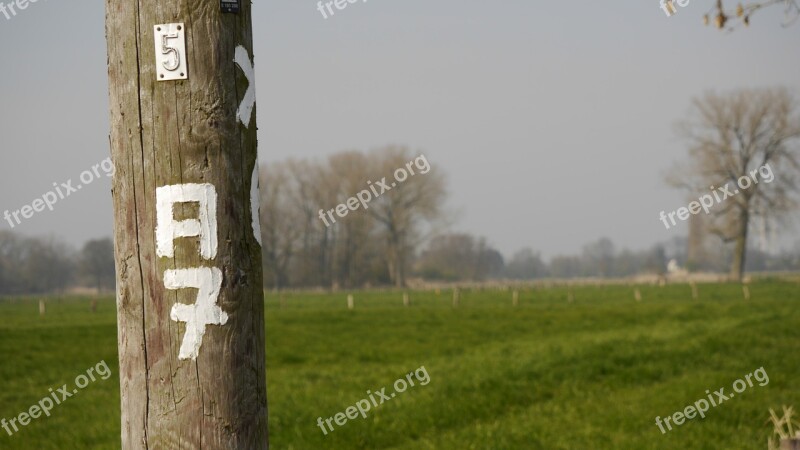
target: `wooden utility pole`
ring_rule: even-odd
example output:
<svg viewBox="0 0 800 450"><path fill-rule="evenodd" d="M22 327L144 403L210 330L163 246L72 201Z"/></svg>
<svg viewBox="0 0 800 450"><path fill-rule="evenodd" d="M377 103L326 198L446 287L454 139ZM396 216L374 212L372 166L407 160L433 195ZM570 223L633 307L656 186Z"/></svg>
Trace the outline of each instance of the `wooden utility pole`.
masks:
<svg viewBox="0 0 800 450"><path fill-rule="evenodd" d="M111 149L115 170L113 189L122 421L122 449L268 449L263 291L257 196L257 158L251 10L250 0L105 0L110 94Z"/></svg>

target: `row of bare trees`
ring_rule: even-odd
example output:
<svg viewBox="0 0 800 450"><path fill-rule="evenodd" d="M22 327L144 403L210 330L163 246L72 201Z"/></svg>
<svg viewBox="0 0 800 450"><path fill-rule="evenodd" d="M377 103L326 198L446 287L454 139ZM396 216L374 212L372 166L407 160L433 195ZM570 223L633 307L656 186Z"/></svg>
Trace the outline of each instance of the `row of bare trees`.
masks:
<svg viewBox="0 0 800 450"><path fill-rule="evenodd" d="M113 244L109 238L88 241L78 253L68 245L54 237L35 238L21 236L9 231L0 231L0 294L22 294L58 292L77 285L92 287L100 291L113 291L115 283Z"/></svg>
<svg viewBox="0 0 800 450"><path fill-rule="evenodd" d="M685 165L674 168L668 181L686 190L689 200L710 193L710 187L732 184L768 163L775 179L756 184L717 204L709 215L693 216L687 245L670 243L640 252L616 251L610 240L602 239L585 246L581 255L553 257L547 264L531 249L523 249L507 261L483 239L466 234L447 233L446 191L443 170L405 147L390 146L370 152L344 151L322 160L290 160L261 166L261 217L266 288L304 287L347 288L381 285L405 286L409 276L439 280L481 280L489 278L520 278L595 276L623 276L643 272L662 273L667 259L675 259L689 269L716 270L727 260L732 278L741 279L745 269L767 270L798 268L796 251L774 255L753 251L752 226L779 225L796 216L800 186L800 105L787 89L758 89L708 94L694 100L689 114L677 129L688 143L689 155ZM114 287L113 248L110 239L90 241L77 253L55 238L25 238L9 232L0 232L0 294L52 292L77 284L104 290ZM371 200L355 208L347 200L369 189ZM416 166L417 173L400 182L394 178L396 170ZM376 184L396 185L379 194ZM712 244L704 236L713 235L722 239Z"/></svg>
<svg viewBox="0 0 800 450"><path fill-rule="evenodd" d="M452 282L468 281L475 282L495 279L516 280L530 280L548 278L564 279L590 277L623 277L645 273L662 274L666 269L666 261L674 260L682 267L701 271L722 272L733 254L733 247L706 245L699 251L691 252L692 245L686 237L676 237L666 242L641 251L620 250L606 237L585 245L580 253L573 255L557 255L547 260L527 246L506 259L484 239L464 233L448 233L435 235L419 250L409 255L408 274L418 280ZM74 287L91 287L103 292L114 291L113 246L108 238L89 241L78 252L54 237L25 238L10 232L0 232L0 295L61 292ZM747 271L800 271L800 240L794 248L770 254L754 247L748 248ZM350 272L362 274L360 286L390 283L387 270L382 266L380 252L355 261ZM285 274L285 287L311 287L302 283L301 275L309 273L300 265L292 263ZM381 248L378 242L364 244L365 248ZM365 270L358 265L363 262L375 265ZM374 233L370 238L377 239L381 233ZM265 287L276 287L271 280Z"/></svg>
<svg viewBox="0 0 800 450"><path fill-rule="evenodd" d="M485 239L461 233L438 235L419 256L414 266L416 275L426 280L459 281L480 281L488 279L504 279L525 280L547 278L606 277L620 277L644 273L661 274L665 272L667 259L674 258L679 261L685 260L680 253L685 247L672 246L669 255L664 245L658 245L648 250L634 252L626 250L618 251L609 239L603 238L584 246L579 255L557 255L546 262L540 254L527 247L515 252L507 262L500 253L488 245Z"/></svg>
<svg viewBox="0 0 800 450"><path fill-rule="evenodd" d="M740 179L751 177L753 172L767 164L774 173L774 179L769 182L756 183L716 205L708 217L703 217L705 231L720 238L722 242L733 246L730 268L731 278L740 280L744 275L751 225L756 221L769 222L775 226L786 225L792 217L797 217L800 182L800 105L792 92L784 88L738 90L721 93L710 92L694 100L687 118L678 124L678 131L688 144L689 156L685 163L674 168L668 177L669 183L686 191L689 198L695 199L710 192L713 188L728 185L735 187Z"/></svg>
<svg viewBox="0 0 800 450"><path fill-rule="evenodd" d="M266 286L278 289L289 286L352 287L376 284L405 285L412 257L423 241L440 227L444 216L445 184L441 171L434 166L405 180L344 217L334 216L338 222L326 224L320 217L385 177L388 183L395 181L394 172L420 156L407 148L391 146L370 152L348 151L337 153L323 161L291 160L263 166L261 173L261 214Z"/></svg>

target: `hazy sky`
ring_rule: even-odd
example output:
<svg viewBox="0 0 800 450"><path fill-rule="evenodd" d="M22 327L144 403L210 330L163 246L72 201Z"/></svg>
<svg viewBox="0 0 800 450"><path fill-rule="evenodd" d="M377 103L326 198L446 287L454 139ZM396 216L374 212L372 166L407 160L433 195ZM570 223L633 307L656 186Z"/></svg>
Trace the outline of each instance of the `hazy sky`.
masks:
<svg viewBox="0 0 800 450"><path fill-rule="evenodd" d="M585 243L606 235L620 247L642 248L685 232L685 227L666 230L657 217L661 210L673 210L686 203L683 195L665 186L663 172L686 154L684 145L674 136L673 123L688 111L690 99L706 90L783 85L800 92L800 24L782 29L780 8L755 15L750 28L727 34L702 25L701 17L714 2L695 0L668 19L656 0L576 1L375 0L354 3L325 20L310 0L257 1L254 12L259 137L262 162L293 157L322 157L343 149L369 149L388 144L405 144L426 154L430 163L448 173L451 207L460 211L455 229L484 236L506 255L525 245L549 254L577 252ZM3 70L0 116L0 212L18 209L51 189L53 183L72 179L109 156L104 1L39 1L9 20L0 14L0 54ZM13 229L29 235L56 234L78 246L89 238L112 235L110 179L103 177Z"/></svg>

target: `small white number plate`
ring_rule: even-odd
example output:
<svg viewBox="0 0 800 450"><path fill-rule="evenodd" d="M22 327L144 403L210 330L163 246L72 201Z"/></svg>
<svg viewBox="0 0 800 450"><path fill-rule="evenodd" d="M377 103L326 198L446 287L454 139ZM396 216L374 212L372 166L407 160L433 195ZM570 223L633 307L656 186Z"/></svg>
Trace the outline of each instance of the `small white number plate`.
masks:
<svg viewBox="0 0 800 450"><path fill-rule="evenodd" d="M157 81L181 80L188 78L187 61L185 38L185 28L183 23L174 23L170 24L162 24L154 26L154 32Z"/></svg>

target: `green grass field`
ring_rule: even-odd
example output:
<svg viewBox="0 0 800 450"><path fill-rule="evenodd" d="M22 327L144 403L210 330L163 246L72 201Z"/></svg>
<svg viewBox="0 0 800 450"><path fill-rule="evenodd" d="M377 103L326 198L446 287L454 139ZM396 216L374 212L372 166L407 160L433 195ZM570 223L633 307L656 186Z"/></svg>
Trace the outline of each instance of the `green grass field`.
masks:
<svg viewBox="0 0 800 450"><path fill-rule="evenodd" d="M567 303L567 288L521 290L519 307L511 306L511 292L462 290L460 307L453 309L450 292L412 292L412 306L404 309L400 292L355 292L355 311L346 310L346 294L286 294L283 307L275 296L267 295L267 349L271 444L273 449L637 449L766 449L768 408L789 404L800 408L800 289L797 284L772 280L751 284L752 300L744 300L739 285L700 285L700 300L692 300L688 285L640 286L643 302L636 303L630 286L573 287L574 302ZM114 302L112 298L101 300L97 313L90 313L88 298L49 298L46 317L38 317L38 299L0 299L0 418L12 418L75 377L104 359L113 371L111 378L90 383L85 389L11 436L0 428L0 449L119 449L119 396ZM383 387L390 393L395 380L424 365L431 379L428 385L414 387L325 436L317 425L317 417L329 418ZM769 377L767 386L756 385L663 435L655 424L655 417L671 415L723 386L728 394L734 381L763 366Z"/></svg>

